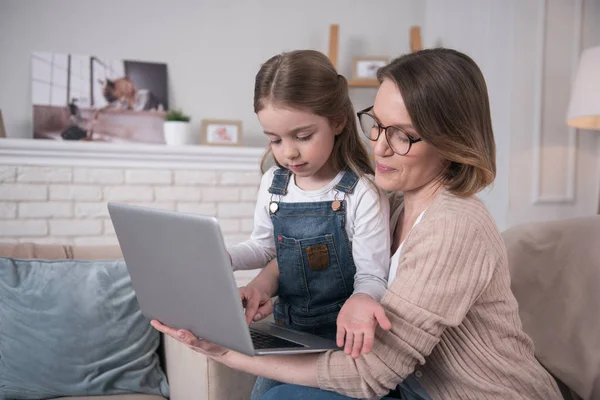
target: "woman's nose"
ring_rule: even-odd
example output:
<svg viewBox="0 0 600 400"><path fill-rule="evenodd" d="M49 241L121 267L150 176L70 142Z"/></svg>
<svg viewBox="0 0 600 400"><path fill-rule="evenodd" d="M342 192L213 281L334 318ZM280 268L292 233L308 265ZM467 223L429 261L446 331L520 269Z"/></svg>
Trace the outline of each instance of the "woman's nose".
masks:
<svg viewBox="0 0 600 400"><path fill-rule="evenodd" d="M371 145L373 149L373 153L377 156L389 156L393 154L393 152L389 146L387 141L385 132L381 132L381 133L376 141L370 141Z"/></svg>

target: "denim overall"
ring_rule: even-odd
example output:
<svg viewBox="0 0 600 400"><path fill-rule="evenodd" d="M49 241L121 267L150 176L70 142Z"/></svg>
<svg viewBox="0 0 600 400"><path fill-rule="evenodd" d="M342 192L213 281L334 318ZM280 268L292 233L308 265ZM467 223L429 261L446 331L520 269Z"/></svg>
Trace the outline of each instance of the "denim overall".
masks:
<svg viewBox="0 0 600 400"><path fill-rule="evenodd" d="M336 320L341 307L353 292L354 278L356 270L352 256L351 244L346 234L346 203L342 198L347 194L352 193L359 179L355 173L350 170L346 170L341 180L335 187L337 201L287 203L279 200L287 194L287 187L292 174L289 170L279 169L275 171L269 191L272 195L270 207L270 214L274 229L274 235L279 271L279 297L274 307L274 318L278 324L331 339L336 339Z"/></svg>
<svg viewBox="0 0 600 400"><path fill-rule="evenodd" d="M289 170L279 169L274 172L272 183L269 191L272 195L269 207L274 230L274 236L279 272L279 286L278 299L274 306L274 316L276 323L298 330L335 340L336 334L336 320L340 309L353 292L355 269L350 243L345 229L346 219L346 202L342 200L346 194L352 193L359 179L355 173L350 170L346 170L340 181L334 188L337 192L334 201L290 203L278 201L287 194L287 187L292 174ZM259 377L256 381L250 400L259 400L268 390L282 383L270 379Z"/></svg>

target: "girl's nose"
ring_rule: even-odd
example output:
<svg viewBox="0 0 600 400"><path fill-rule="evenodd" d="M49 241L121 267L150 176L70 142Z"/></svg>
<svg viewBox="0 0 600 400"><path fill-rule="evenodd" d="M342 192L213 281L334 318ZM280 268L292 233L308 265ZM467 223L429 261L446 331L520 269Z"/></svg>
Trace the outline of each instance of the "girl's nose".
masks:
<svg viewBox="0 0 600 400"><path fill-rule="evenodd" d="M285 151L284 149L284 154L286 158L291 159L298 157L299 153L296 147L294 146L286 146Z"/></svg>

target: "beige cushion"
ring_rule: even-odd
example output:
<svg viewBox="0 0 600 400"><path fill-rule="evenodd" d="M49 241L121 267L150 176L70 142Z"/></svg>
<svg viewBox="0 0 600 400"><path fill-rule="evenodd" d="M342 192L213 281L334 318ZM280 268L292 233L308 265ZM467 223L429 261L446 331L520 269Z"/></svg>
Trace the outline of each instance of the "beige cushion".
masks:
<svg viewBox="0 0 600 400"><path fill-rule="evenodd" d="M128 394L126 395L122 395L100 396L74 397L65 397L57 398L54 400L164 400L166 399L160 396L139 394Z"/></svg>
<svg viewBox="0 0 600 400"><path fill-rule="evenodd" d="M72 258L71 256L72 251L70 246L54 245L42 245L30 243L16 244L12 244L0 243L0 256L25 259L35 258L52 260Z"/></svg>
<svg viewBox="0 0 600 400"><path fill-rule="evenodd" d="M0 256L7 257L27 259L35 258L52 260L61 259L93 260L102 259L108 260L111 259L122 259L123 257L119 246L77 246L27 243L19 244L12 244L0 243Z"/></svg>
<svg viewBox="0 0 600 400"><path fill-rule="evenodd" d="M524 329L534 341L536 355L545 367L584 399L600 399L600 217L584 218L522 225L508 230L502 234L507 247L512 281L512 289L518 301Z"/></svg>

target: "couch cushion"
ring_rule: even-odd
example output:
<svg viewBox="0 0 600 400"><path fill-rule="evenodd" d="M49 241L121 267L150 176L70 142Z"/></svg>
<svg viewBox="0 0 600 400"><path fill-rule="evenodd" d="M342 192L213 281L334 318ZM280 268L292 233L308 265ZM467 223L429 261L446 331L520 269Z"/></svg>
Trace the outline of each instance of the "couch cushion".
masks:
<svg viewBox="0 0 600 400"><path fill-rule="evenodd" d="M0 398L31 399L65 396L87 396L132 393L141 393L168 396L166 378L160 367L156 351L159 344L159 335L141 313L123 261L26 260L0 257L0 377Z"/></svg>
<svg viewBox="0 0 600 400"><path fill-rule="evenodd" d="M56 398L53 400L163 400L166 398L159 396L154 395L134 394L125 394L123 395L97 396L73 397L66 397Z"/></svg>
<svg viewBox="0 0 600 400"><path fill-rule="evenodd" d="M502 234L507 248L513 291L519 303L519 310L525 332L534 340L536 356L546 368L584 399L600 399L600 216L549 222L525 224L508 230Z"/></svg>
<svg viewBox="0 0 600 400"><path fill-rule="evenodd" d="M50 260L63 259L91 260L124 259L119 245L97 246L78 246L47 244L25 243L14 244L0 243L0 256L27 259L33 258Z"/></svg>
<svg viewBox="0 0 600 400"><path fill-rule="evenodd" d="M5 257L11 257L25 259L33 258L44 259L67 259L72 258L72 251L71 246L65 245L52 245L46 244L24 243L14 244L4 243L0 243L0 256Z"/></svg>

